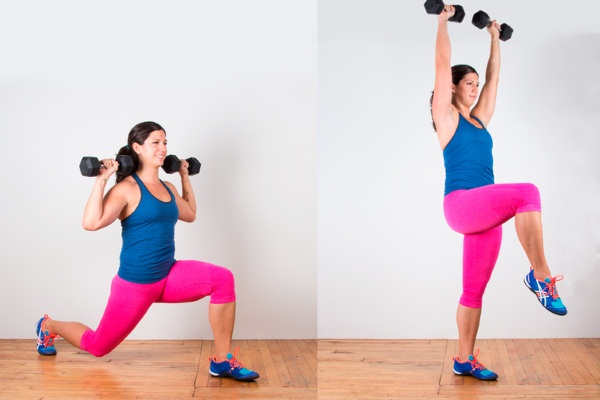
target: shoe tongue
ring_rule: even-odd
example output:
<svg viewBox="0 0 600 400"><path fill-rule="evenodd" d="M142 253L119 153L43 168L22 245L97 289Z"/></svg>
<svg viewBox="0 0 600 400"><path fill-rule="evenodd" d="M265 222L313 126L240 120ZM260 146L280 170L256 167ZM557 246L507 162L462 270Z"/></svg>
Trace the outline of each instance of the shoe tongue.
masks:
<svg viewBox="0 0 600 400"><path fill-rule="evenodd" d="M472 354L470 355L469 355L468 359L470 360L468 361L473 361L475 359Z"/></svg>
<svg viewBox="0 0 600 400"><path fill-rule="evenodd" d="M551 279L549 278L545 278L544 282L549 284L550 282L551 284Z"/></svg>
<svg viewBox="0 0 600 400"><path fill-rule="evenodd" d="M227 356L227 360L229 360L233 359L233 355L230 353L228 353Z"/></svg>

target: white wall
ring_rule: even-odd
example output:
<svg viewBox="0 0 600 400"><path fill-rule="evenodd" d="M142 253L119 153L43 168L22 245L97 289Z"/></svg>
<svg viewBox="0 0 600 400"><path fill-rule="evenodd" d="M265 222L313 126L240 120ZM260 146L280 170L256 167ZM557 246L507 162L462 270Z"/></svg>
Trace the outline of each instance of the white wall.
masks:
<svg viewBox="0 0 600 400"><path fill-rule="evenodd" d="M36 320L46 313L57 319L81 321L95 328L103 312L111 280L117 271L120 246L120 227L118 223L95 233L81 229L81 216L94 179L80 176L78 164L83 155L109 157L125 144L130 128L140 121L153 120L166 127L170 153L184 157L195 156L203 163L200 175L192 178L200 212L196 223L176 225L176 258L195 258L229 267L236 276L238 304L235 338L316 338L317 286L316 219L316 1L113 1L95 2L63 1L3 2L3 22L0 26L0 129L3 138L1 163L3 179L0 220L1 227L0 338L32 338ZM194 304L154 306L130 338L139 339L211 338L206 299ZM163 179L179 184L177 177L163 175Z"/></svg>
<svg viewBox="0 0 600 400"><path fill-rule="evenodd" d="M434 45L438 19L424 12L423 2L403 2L391 0L320 0L318 6L319 48L318 224L319 262L319 338L456 338L455 309L461 290L461 266L462 236L452 231L445 222L442 209L444 172L442 155L430 123L429 100L434 78ZM570 313L564 318L545 312L521 281L528 270L528 260L518 244L512 220L505 225L503 248L485 296L480 337L575 337L600 335L599 313L600 303L596 288L600 278L600 165L599 150L600 44L599 3L589 0L564 3L465 0L460 2L468 13L462 24L450 24L453 62L475 65L483 78L489 47L489 34L472 26L470 17L480 9L515 28L512 40L501 44L503 65L496 113L489 127L494 140L496 182L535 182L541 190L546 251L552 272L566 276L557 287Z"/></svg>
<svg viewBox="0 0 600 400"><path fill-rule="evenodd" d="M198 157L204 167L194 182L201 214L195 224L177 224L177 257L201 259L230 267L236 275L239 302L235 338L290 338L325 337L409 338L455 337L454 311L460 292L461 237L448 228L442 214L443 162L430 122L428 100L433 84L433 62L436 19L424 13L422 2L321 0L313 1L143 1L88 3L65 1L2 2L5 17L0 27L0 131L3 135L1 223L0 338L32 338L34 322L44 313L94 326L100 319L118 262L120 231L118 224L98 232L84 232L80 226L81 214L93 181L80 176L77 166L82 155L109 156L124 144L130 127L143 120L155 120L167 128L171 153ZM480 337L599 336L599 299L594 290L599 279L600 197L596 100L599 96L600 29L597 4L589 0L547 7L515 1L483 2L462 2L469 15L461 25L451 25L454 62L471 63L483 74L489 37L469 24L471 14L481 8L515 28L514 38L502 44L503 70L497 111L490 128L494 137L497 182L532 181L542 190L546 247L552 271L566 275L559 287L570 314L562 319L543 311L521 281L528 268L511 223L506 224L503 248L486 296ZM211 338L206 312L207 299L196 304L154 306L130 338Z"/></svg>

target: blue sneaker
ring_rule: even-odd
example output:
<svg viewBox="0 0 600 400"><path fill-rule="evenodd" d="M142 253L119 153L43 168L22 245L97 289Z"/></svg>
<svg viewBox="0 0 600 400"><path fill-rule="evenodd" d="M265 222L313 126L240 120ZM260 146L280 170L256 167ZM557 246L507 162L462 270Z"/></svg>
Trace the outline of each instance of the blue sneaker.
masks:
<svg viewBox="0 0 600 400"><path fill-rule="evenodd" d="M549 311L557 315L567 315L567 310L558 294L556 287L556 282L562 280L564 276L560 275L551 278L547 278L543 281L537 280L534 275L533 267L526 276L524 280L525 285L534 293L535 293L540 303Z"/></svg>
<svg viewBox="0 0 600 400"><path fill-rule="evenodd" d="M57 352L54 346L54 340L58 335L48 333L50 331L43 331L42 328L44 322L49 318L47 314L38 321L36 325L37 343L37 350L39 354L44 355L56 355Z"/></svg>
<svg viewBox="0 0 600 400"><path fill-rule="evenodd" d="M214 357L210 359L210 364L209 373L215 377L223 377L232 378L239 381L250 381L259 378L259 374L244 367L236 358L237 354L239 351L239 346L235 351L233 355L230 353L227 354L227 360L222 362L216 362Z"/></svg>
<svg viewBox="0 0 600 400"><path fill-rule="evenodd" d="M458 375L468 376L472 376L476 378L476 379L488 381L495 380L498 378L498 375L492 371L484 367L476 358L479 353L479 348L474 355L469 355L468 361L463 363L459 362L458 357L455 357L454 360L453 372Z"/></svg>

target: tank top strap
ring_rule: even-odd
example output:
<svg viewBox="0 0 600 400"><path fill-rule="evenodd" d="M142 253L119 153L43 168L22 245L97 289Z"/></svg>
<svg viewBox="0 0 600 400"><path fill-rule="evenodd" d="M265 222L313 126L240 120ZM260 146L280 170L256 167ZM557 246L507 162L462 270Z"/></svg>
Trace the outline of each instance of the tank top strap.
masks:
<svg viewBox="0 0 600 400"><path fill-rule="evenodd" d="M133 176L133 177L136 181L141 189L141 191L150 194L150 193L139 177L135 173L131 175ZM160 179L161 184L165 187L170 196L172 202L176 198L168 186L161 180Z"/></svg>
<svg viewBox="0 0 600 400"><path fill-rule="evenodd" d="M147 188L145 186L139 177L134 173L132 176L138 184L138 185L141 189L142 192L148 192Z"/></svg>
<svg viewBox="0 0 600 400"><path fill-rule="evenodd" d="M170 195L171 197L172 202L175 198L174 194L172 192L168 186L169 185L166 185L162 180L160 181L162 184L166 189Z"/></svg>
<svg viewBox="0 0 600 400"><path fill-rule="evenodd" d="M478 123L480 123L483 129L486 129L485 125L484 125L480 119L473 115L470 116L475 119Z"/></svg>

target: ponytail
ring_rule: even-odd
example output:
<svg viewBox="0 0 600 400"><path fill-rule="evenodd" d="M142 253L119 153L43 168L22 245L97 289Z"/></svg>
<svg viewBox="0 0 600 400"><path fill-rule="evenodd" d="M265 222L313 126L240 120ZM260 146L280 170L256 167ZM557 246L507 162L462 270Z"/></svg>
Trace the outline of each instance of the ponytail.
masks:
<svg viewBox="0 0 600 400"><path fill-rule="evenodd" d="M131 157L133 161L134 166L133 171L132 173L136 172L138 168L139 164L139 161L136 153L132 150L130 145L129 144L120 148L117 154L117 156L123 155L127 155ZM128 176L131 174L124 174L120 172L117 169L116 176L116 183L120 182Z"/></svg>

